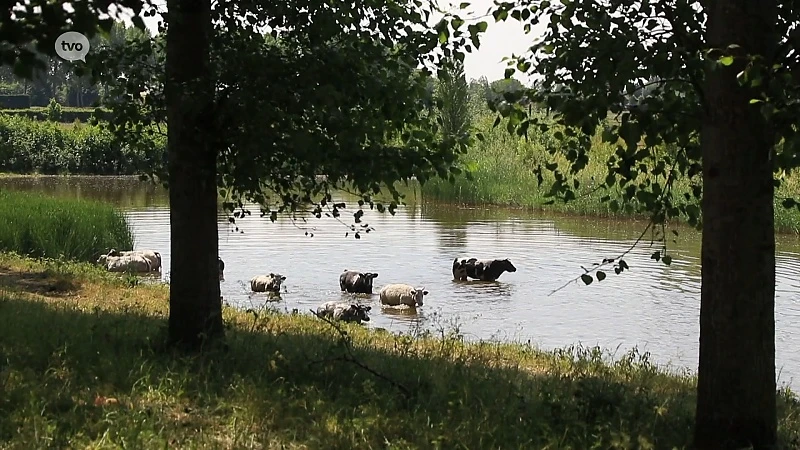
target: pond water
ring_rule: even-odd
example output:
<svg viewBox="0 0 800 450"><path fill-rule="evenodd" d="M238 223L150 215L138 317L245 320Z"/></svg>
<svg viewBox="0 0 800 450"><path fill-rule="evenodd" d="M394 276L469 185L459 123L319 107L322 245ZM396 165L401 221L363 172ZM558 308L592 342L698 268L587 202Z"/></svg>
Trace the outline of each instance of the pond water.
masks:
<svg viewBox="0 0 800 450"><path fill-rule="evenodd" d="M676 243L671 243L672 266L666 266L650 259L649 237L625 257L631 270L617 277L610 268L608 279L585 286L580 280L552 293L582 273L581 266L588 267L606 257L616 257L628 250L647 224L640 221L614 221L558 216L496 208L466 208L424 201L412 192L395 216L365 210L364 220L376 229L357 240L346 236L347 226L330 218L309 218L306 224L281 217L275 224L255 213L237 224L242 232L236 232L222 214L219 219L220 255L226 263L225 281L221 283L222 295L229 304L246 309L262 307L268 300L265 294L251 294L248 281L253 275L277 272L287 277L280 302L271 302L280 309L306 312L325 301L348 298L339 291L338 276L344 269L377 272L374 296L363 301L372 306L370 326L402 332L414 328L438 330L457 325L467 339L496 339L530 341L548 349L580 343L623 351L635 346L652 354L651 360L695 370L698 351L700 285L700 235L682 227ZM128 177L17 177L0 179L0 186L64 196L95 198L114 203L125 211L135 235L136 247L158 250L163 255L163 279L168 280L170 261L168 196L160 187ZM776 341L779 384L789 384L800 371L800 317L800 239L778 235L776 314ZM465 256L484 258L510 258L518 270L502 275L497 283L460 283L452 281L452 259ZM381 308L377 294L380 286L393 281L425 286L430 293L414 314Z"/></svg>

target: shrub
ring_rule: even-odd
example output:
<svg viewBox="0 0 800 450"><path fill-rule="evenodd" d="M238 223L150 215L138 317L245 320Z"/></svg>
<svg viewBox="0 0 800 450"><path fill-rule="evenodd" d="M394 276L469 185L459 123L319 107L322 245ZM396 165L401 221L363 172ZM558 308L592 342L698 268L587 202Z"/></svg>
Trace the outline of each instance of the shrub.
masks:
<svg viewBox="0 0 800 450"><path fill-rule="evenodd" d="M51 98L47 108L46 115L48 120L55 122L60 121L62 117L62 108L60 104L53 98Z"/></svg>
<svg viewBox="0 0 800 450"><path fill-rule="evenodd" d="M102 109L88 108L62 107L60 119L57 120L64 123L71 123L76 120L83 122L89 122L94 115L100 119L105 119L109 117L110 113ZM2 113L9 115L23 117L40 121L49 120L48 111L48 107L29 107L31 108L11 109L2 110Z"/></svg>
<svg viewBox="0 0 800 450"><path fill-rule="evenodd" d="M72 124L68 125L0 114L0 171L16 173L71 174L100 175L131 175L145 172L163 163L166 150L166 138L148 142L148 149L134 148L126 143L117 141L110 132L97 126Z"/></svg>
<svg viewBox="0 0 800 450"><path fill-rule="evenodd" d="M0 95L0 107L5 108L29 108L31 105L31 100L29 95Z"/></svg>

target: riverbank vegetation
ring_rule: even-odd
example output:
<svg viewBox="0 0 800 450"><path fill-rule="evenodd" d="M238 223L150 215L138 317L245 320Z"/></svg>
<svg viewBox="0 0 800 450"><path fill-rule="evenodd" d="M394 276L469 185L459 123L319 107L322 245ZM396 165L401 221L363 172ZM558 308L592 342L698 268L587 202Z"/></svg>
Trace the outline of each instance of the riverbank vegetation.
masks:
<svg viewBox="0 0 800 450"><path fill-rule="evenodd" d="M490 86L483 80L471 82L467 108L459 105L459 113L468 116L461 119L483 135L484 140L476 140L469 152L460 158L460 163L472 172L473 179L469 180L463 175L456 176L455 183L439 178L428 179L420 191L426 198L445 202L519 207L572 214L622 218L635 215L636 201L622 202L623 188L617 186L609 190L599 188L607 175L606 159L616 150L613 146L602 141L599 130L593 141L593 150L586 168L576 176L580 186L578 198L568 203L557 202L545 206L548 200L545 196L553 179L551 172L543 171L543 183L539 186L534 169L551 161L549 149L562 147L564 137L555 127L545 133L532 126L527 139L509 134L504 126L493 127L496 116L486 105L486 99L508 88L498 81ZM119 142L107 128L81 122L63 123L28 117L46 114L46 108L32 108L14 116L0 114L0 172L30 174L136 175L165 165L167 136L149 133L146 144L129 145ZM800 179L795 173L782 178L775 199L776 231L786 233L800 233L800 210L784 208L781 204L784 198L793 196L800 192ZM693 187L700 182L699 175L696 180L678 179L672 187L680 195L692 195ZM554 159L562 170L567 170L569 162L558 150ZM447 122L451 128L459 128L457 114L450 114ZM600 200L605 195L616 201L618 208ZM538 118L547 119L547 112L538 109ZM85 115L90 109L72 108Z"/></svg>
<svg viewBox="0 0 800 450"><path fill-rule="evenodd" d="M132 283L86 264L63 264L0 253L0 351L5 362L0 371L5 391L0 403L0 440L5 448L120 446L147 448L163 446L249 448L265 447L350 449L361 448L593 448L685 448L690 442L695 400L693 377L663 372L635 350L614 360L598 349L576 348L546 352L524 344L466 343L456 330L443 330L437 335L397 335L354 325L342 325L347 341L335 328L305 312L292 314L224 309L228 335L226 349L210 349L201 356L176 357L159 344L167 320L168 286ZM786 447L800 443L800 402L785 389L778 393L781 440Z"/></svg>
<svg viewBox="0 0 800 450"><path fill-rule="evenodd" d="M100 202L82 199L54 198L38 194L5 190L0 190L0 250L38 257L61 258L80 261L95 261L100 254L111 248L126 249L133 248L133 236L123 214L116 210L110 205Z"/></svg>
<svg viewBox="0 0 800 450"><path fill-rule="evenodd" d="M138 174L165 163L166 147L166 136L152 138L143 145L141 141L134 145L115 139L114 134L102 127L89 124L77 123L69 127L57 122L36 120L24 117L0 114L0 172L22 173L108 175L131 175ZM146 136L158 136L152 134Z"/></svg>
<svg viewBox="0 0 800 450"><path fill-rule="evenodd" d="M527 138L507 132L506 118L495 128L496 113L491 112L486 105L487 100L495 98L509 88L508 83L496 82L490 84L485 80L473 80L468 89L470 108L464 110L467 116L463 120L484 136L484 140L477 140L468 153L460 157L461 164L472 173L472 181L463 175L457 176L454 183L438 178L427 181L421 189L423 195L439 201L477 205L492 205L518 207L582 215L613 217L634 216L638 205L637 199L623 202L624 187L617 185L610 189L601 187L608 174L607 160L616 150L616 146L603 141L600 126L592 140L592 150L585 168L574 177L578 183L575 200L565 203L558 201L546 206L548 192L554 180L553 173L547 170L542 171L543 184L539 185L535 168L553 161L563 173L569 173L570 163L566 157L565 133L561 127L556 126L544 109L532 105L532 117L543 122L550 122L551 128L544 132L536 127L529 127ZM800 210L781 206L785 198L800 194L800 175L793 173L780 178L780 187L776 190L775 205L776 232L800 234ZM702 177L698 174L690 179L682 177L674 181L673 190L679 197L686 195L694 196L693 190L699 189ZM663 148L660 152L674 156L675 149ZM641 182L649 176L643 173L634 181ZM610 201L600 202L603 196L608 196ZM663 185L666 181L662 175L659 180ZM511 84L510 90L519 88Z"/></svg>

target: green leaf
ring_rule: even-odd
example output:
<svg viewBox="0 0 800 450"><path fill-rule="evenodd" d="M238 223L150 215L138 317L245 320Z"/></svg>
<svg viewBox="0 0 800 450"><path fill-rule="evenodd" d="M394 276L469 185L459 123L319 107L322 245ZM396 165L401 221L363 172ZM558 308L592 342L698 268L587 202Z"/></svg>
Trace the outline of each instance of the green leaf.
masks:
<svg viewBox="0 0 800 450"><path fill-rule="evenodd" d="M734 61L734 57L729 55L725 55L727 56L723 56L717 60L719 63L725 66L730 66Z"/></svg>
<svg viewBox="0 0 800 450"><path fill-rule="evenodd" d="M504 76L506 79L511 78L511 76L515 73L516 69L512 68L506 68L504 72Z"/></svg>
<svg viewBox="0 0 800 450"><path fill-rule="evenodd" d="M611 127L606 127L603 131L601 137L603 141L609 143L613 143L617 141L618 140L618 136Z"/></svg>
<svg viewBox="0 0 800 450"><path fill-rule="evenodd" d="M488 23L486 21L482 21L476 24L477 28L480 32L484 32L486 31L488 27Z"/></svg>
<svg viewBox="0 0 800 450"><path fill-rule="evenodd" d="M460 10L461 9L465 9L469 7L470 5L470 3L466 2L464 2L459 5Z"/></svg>
<svg viewBox="0 0 800 450"><path fill-rule="evenodd" d="M672 260L671 256L667 255L665 255L662 259L663 263L668 266L670 265Z"/></svg>
<svg viewBox="0 0 800 450"><path fill-rule="evenodd" d="M580 278L585 284L586 285L590 285L593 281L593 279L591 275L587 274L582 274Z"/></svg>
<svg viewBox="0 0 800 450"><path fill-rule="evenodd" d="M606 277L606 276L605 272L601 271L598 270L596 273L596 277L598 281L603 281Z"/></svg>
<svg viewBox="0 0 800 450"><path fill-rule="evenodd" d="M140 16L136 15L132 17L131 16L131 21L135 27L142 30L147 28L146 27L143 18Z"/></svg>

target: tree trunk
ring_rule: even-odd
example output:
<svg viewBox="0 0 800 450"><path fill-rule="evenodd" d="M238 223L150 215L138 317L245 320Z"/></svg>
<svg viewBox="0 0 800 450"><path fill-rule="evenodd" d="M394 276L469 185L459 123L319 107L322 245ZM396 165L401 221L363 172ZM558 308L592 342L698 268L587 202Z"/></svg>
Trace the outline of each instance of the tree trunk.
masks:
<svg viewBox="0 0 800 450"><path fill-rule="evenodd" d="M199 349L206 341L223 335L218 269L217 262L218 246L216 171L217 151L215 141L214 112L214 87L211 74L209 49L212 29L210 0L168 0L168 20L166 70L167 78L165 89L167 104L171 253L169 341L194 350Z"/></svg>
<svg viewBox="0 0 800 450"><path fill-rule="evenodd" d="M702 283L700 321L700 343L696 418L694 442L697 449L773 448L777 440L774 307L775 279L774 195L772 150L774 142L769 124L762 115L758 104L750 105L749 100L758 96L754 90L740 87L735 77L747 63L737 58L734 65L707 70L705 89L707 111L702 130L703 186ZM777 12L775 0L717 0L709 6L707 28L708 47L725 49L730 44L739 44L746 54L771 55L779 40L776 34Z"/></svg>

